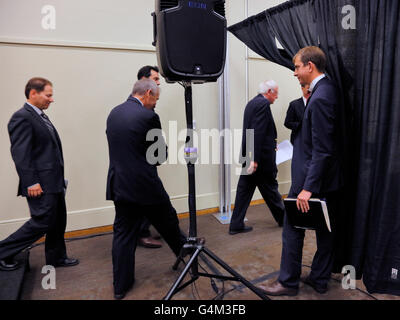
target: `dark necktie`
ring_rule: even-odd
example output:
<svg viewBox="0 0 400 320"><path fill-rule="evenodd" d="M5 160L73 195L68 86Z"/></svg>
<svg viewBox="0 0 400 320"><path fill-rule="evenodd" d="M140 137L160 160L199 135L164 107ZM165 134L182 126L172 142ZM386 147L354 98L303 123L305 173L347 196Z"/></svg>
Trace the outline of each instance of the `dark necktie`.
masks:
<svg viewBox="0 0 400 320"><path fill-rule="evenodd" d="M43 120L48 128L53 135L54 133L54 128L50 120L46 114L42 112L41 115L41 116L43 119Z"/></svg>
<svg viewBox="0 0 400 320"><path fill-rule="evenodd" d="M61 151L61 147L59 144L56 133L55 133L56 131L50 120L46 114L42 112L41 115L42 118L49 130L53 138L53 139L58 147L59 156L61 165L63 166L63 159Z"/></svg>

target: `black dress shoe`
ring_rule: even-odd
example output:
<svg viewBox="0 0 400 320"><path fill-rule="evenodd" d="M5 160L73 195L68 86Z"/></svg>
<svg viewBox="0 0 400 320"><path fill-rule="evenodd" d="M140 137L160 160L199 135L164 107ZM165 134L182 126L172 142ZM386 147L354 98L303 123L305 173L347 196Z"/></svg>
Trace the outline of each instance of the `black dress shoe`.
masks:
<svg viewBox="0 0 400 320"><path fill-rule="evenodd" d="M162 247L162 243L160 241L156 240L152 237L142 237L144 238L139 238L138 244L143 247L150 248L160 248Z"/></svg>
<svg viewBox="0 0 400 320"><path fill-rule="evenodd" d="M114 293L114 298L117 300L121 300L126 296L127 292L131 290L133 286L133 283L130 287L129 285L129 288L124 291L120 293Z"/></svg>
<svg viewBox="0 0 400 320"><path fill-rule="evenodd" d="M271 284L264 287L265 286L259 286L258 289L263 293L267 295L276 296L296 296L298 293L298 289L285 287L277 280L272 283Z"/></svg>
<svg viewBox="0 0 400 320"><path fill-rule="evenodd" d="M118 294L114 294L114 298L117 300L121 300L125 297L126 293L125 291L124 293Z"/></svg>
<svg viewBox="0 0 400 320"><path fill-rule="evenodd" d="M310 286L314 289L317 293L322 294L326 293L328 290L327 285L323 286L324 285L319 285L317 284L308 277L304 278L301 278L301 281Z"/></svg>
<svg viewBox="0 0 400 320"><path fill-rule="evenodd" d="M230 229L229 232L230 235L234 235L240 233L245 233L249 232L253 230L253 228L249 226L245 226L241 229Z"/></svg>
<svg viewBox="0 0 400 320"><path fill-rule="evenodd" d="M12 260L14 259L9 258L8 259L4 259L0 260L0 270L3 271L12 271L18 269L20 265L19 262Z"/></svg>
<svg viewBox="0 0 400 320"><path fill-rule="evenodd" d="M79 264L79 260L78 259L68 258L64 258L66 259L59 260L55 265L55 267L67 267L74 266Z"/></svg>

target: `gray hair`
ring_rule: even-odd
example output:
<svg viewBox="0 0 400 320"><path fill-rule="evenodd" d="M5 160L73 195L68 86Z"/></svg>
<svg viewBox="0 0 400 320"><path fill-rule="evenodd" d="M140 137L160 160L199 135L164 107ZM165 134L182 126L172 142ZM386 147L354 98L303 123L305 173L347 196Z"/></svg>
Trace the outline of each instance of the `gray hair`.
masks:
<svg viewBox="0 0 400 320"><path fill-rule="evenodd" d="M159 94L160 90L159 86L157 85L155 81L148 79L142 79L140 80L139 80L135 83L132 92L132 96L137 95L141 96L145 95L148 90L150 90L152 95L154 96L158 94Z"/></svg>
<svg viewBox="0 0 400 320"><path fill-rule="evenodd" d="M265 81L261 83L260 82L259 89L259 94L265 94L270 90L275 91L278 87L277 83L273 80L267 80L269 81Z"/></svg>

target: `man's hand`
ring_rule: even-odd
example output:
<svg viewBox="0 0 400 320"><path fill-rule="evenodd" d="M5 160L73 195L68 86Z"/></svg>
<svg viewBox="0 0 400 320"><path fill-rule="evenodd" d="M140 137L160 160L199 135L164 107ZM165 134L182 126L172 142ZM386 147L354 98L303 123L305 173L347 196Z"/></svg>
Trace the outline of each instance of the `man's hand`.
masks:
<svg viewBox="0 0 400 320"><path fill-rule="evenodd" d="M250 176L251 175L256 172L258 165L258 163L253 161L251 161L250 164L249 169L248 167L247 172Z"/></svg>
<svg viewBox="0 0 400 320"><path fill-rule="evenodd" d="M43 191L39 183L36 184L28 188L28 196L31 197L38 197L42 195L43 193Z"/></svg>
<svg viewBox="0 0 400 320"><path fill-rule="evenodd" d="M299 195L298 195L296 203L297 205L298 210L300 210L304 213L308 212L310 209L308 201L309 201L312 195L312 193L308 191L304 190L303 189Z"/></svg>

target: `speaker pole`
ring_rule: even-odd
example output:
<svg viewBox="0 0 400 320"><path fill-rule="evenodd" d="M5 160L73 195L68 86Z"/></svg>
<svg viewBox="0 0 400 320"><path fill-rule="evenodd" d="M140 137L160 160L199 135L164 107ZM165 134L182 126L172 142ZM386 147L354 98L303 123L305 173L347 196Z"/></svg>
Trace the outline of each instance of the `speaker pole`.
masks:
<svg viewBox="0 0 400 320"><path fill-rule="evenodd" d="M189 235L173 267L176 270L185 257L190 253L191 257L180 275L164 298L164 300L170 300L172 296L197 280L200 276L219 279L221 280L238 281L251 290L263 300L269 300L269 298L250 282L248 281L203 245L205 244L205 238L197 238L196 196L195 183L195 164L197 160L197 149L193 145L193 129L192 96L192 87L190 81L185 81L181 84L185 87L185 103L187 126L187 133L185 151L185 158L188 170L189 188L189 194L188 199L190 220ZM226 276L219 274L200 273L198 269L198 258L202 257L205 261L205 258L200 255L205 254L221 266L226 271L232 276ZM190 278L185 284L180 285L187 274L191 269Z"/></svg>
<svg viewBox="0 0 400 320"><path fill-rule="evenodd" d="M189 193L188 202L189 206L190 220L189 239L195 239L197 236L196 206L196 199L195 176L195 163L197 160L197 148L194 148L193 143L193 128L192 87L190 81L184 81L183 85L185 89L185 108L186 112L187 132L185 152L185 159L187 164L189 184Z"/></svg>

